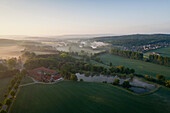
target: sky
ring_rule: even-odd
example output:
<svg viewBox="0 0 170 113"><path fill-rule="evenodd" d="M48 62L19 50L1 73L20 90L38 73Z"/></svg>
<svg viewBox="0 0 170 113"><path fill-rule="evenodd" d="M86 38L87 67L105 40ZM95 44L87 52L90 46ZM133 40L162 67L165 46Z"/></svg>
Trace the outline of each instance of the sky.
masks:
<svg viewBox="0 0 170 113"><path fill-rule="evenodd" d="M118 35L125 34L150 33L148 34L155 33L170 33L170 0L0 0L0 35L20 35L43 36L68 35L75 34L113 34Z"/></svg>

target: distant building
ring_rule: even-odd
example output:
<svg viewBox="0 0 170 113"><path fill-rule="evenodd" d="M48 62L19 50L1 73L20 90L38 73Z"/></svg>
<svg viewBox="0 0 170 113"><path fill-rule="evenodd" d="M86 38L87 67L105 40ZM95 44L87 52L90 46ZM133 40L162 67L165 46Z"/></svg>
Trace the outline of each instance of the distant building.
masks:
<svg viewBox="0 0 170 113"><path fill-rule="evenodd" d="M156 55L160 56L160 53L154 52L152 52L152 55Z"/></svg>

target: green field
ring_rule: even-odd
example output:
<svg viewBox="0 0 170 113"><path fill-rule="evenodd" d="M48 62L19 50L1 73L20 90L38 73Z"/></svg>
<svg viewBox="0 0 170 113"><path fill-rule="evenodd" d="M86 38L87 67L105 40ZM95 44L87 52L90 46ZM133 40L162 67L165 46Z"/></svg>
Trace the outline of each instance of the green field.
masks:
<svg viewBox="0 0 170 113"><path fill-rule="evenodd" d="M170 57L170 47L166 47L168 48L162 48L155 50L150 51L146 53L144 53L145 56L149 56L150 53L155 52L160 53L161 57L162 56Z"/></svg>
<svg viewBox="0 0 170 113"><path fill-rule="evenodd" d="M146 74L153 76L156 76L157 74L161 74L165 76L168 79L170 79L170 67L160 65L152 63L142 61L138 60L131 59L127 58L114 55L106 54L101 55L99 56L103 62L106 62L104 63L109 64L111 61L113 65L116 66L123 65L123 66L135 69L136 73L143 74L145 75Z"/></svg>
<svg viewBox="0 0 170 113"><path fill-rule="evenodd" d="M10 81L12 78L13 77L10 77L6 78L0 79L0 102L3 102L4 98L4 94L7 94L8 88L9 84L10 86Z"/></svg>
<svg viewBox="0 0 170 113"><path fill-rule="evenodd" d="M99 83L76 82L67 81L63 81L58 83L50 85L46 84L38 84L22 87L17 97L11 112L14 113L105 113L142 113L165 113L169 112L170 108L170 95L167 94L170 93L170 90L166 90L162 88L153 94L141 96L133 95L120 89L118 89L110 85Z"/></svg>
<svg viewBox="0 0 170 113"><path fill-rule="evenodd" d="M30 77L26 76L25 79L24 77L21 83L22 84L32 83L33 81Z"/></svg>

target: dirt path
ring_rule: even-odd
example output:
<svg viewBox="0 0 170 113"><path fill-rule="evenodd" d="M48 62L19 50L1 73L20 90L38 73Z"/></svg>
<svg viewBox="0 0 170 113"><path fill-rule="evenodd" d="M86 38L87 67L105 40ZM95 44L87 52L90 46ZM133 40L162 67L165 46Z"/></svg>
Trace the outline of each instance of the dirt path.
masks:
<svg viewBox="0 0 170 113"><path fill-rule="evenodd" d="M34 83L29 83L20 85L19 87L28 86L29 85L36 84L36 82L32 82Z"/></svg>

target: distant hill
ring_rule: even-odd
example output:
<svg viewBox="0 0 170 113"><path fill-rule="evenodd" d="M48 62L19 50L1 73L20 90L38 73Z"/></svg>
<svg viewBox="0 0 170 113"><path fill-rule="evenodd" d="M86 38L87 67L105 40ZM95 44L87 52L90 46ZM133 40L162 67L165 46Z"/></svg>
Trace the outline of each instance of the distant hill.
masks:
<svg viewBox="0 0 170 113"><path fill-rule="evenodd" d="M111 36L97 37L93 38L94 40L103 41L109 41L118 40L133 39L142 39L140 38L145 39L165 39L170 40L170 34L133 34L131 35L125 35L115 36Z"/></svg>
<svg viewBox="0 0 170 113"><path fill-rule="evenodd" d="M0 39L0 45L17 45L20 41L8 39Z"/></svg>
<svg viewBox="0 0 170 113"><path fill-rule="evenodd" d="M161 43L170 43L170 34L148 34L150 35L146 34L135 34L133 35L128 35L116 36L100 37L93 38L93 40L98 41L100 41L110 43L113 45L124 46L129 47L134 46L138 46L150 44Z"/></svg>

